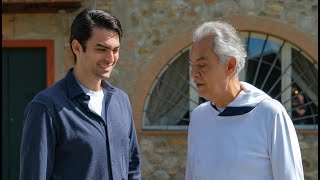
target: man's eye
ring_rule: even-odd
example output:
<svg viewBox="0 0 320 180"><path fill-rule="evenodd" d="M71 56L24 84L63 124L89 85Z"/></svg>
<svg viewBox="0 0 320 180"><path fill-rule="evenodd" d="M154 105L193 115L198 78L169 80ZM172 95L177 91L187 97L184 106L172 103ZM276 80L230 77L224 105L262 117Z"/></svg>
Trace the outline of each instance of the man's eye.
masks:
<svg viewBox="0 0 320 180"><path fill-rule="evenodd" d="M97 49L97 51L98 51L102 52L106 50L104 49Z"/></svg>

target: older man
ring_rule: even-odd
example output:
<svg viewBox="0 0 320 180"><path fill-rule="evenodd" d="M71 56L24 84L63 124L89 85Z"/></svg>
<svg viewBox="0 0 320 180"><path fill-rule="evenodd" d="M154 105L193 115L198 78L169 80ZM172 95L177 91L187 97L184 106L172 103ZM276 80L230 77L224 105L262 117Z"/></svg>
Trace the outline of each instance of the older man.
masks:
<svg viewBox="0 0 320 180"><path fill-rule="evenodd" d="M241 41L235 29L226 22L205 22L194 31L193 44L189 55L192 66L191 74L197 87L199 95L209 101L200 105L192 112L188 137L188 151L186 171L186 180L299 180L304 179L300 149L295 129L292 122L285 109L280 103L252 85L245 82L239 82L238 74L245 64L246 53Z"/></svg>

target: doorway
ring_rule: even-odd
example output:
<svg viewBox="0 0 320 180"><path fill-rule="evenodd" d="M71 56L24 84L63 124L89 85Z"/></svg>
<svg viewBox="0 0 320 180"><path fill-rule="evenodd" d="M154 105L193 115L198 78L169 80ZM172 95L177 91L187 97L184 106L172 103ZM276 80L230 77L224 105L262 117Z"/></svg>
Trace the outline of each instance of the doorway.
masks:
<svg viewBox="0 0 320 180"><path fill-rule="evenodd" d="M12 180L19 179L19 172L20 146L22 131L24 116L24 111L26 107L36 94L52 84L53 80L53 56L48 53L53 52L53 41L49 41L50 45L48 46L43 44L43 41L19 41L3 42L2 53L2 122L2 180ZM48 72L48 66L50 69Z"/></svg>

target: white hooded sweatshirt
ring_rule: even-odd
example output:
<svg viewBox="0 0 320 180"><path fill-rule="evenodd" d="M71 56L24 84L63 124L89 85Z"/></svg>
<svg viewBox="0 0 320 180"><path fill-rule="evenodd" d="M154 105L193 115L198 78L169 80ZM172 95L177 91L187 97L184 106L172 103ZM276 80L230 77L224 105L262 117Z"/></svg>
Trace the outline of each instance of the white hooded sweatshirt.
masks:
<svg viewBox="0 0 320 180"><path fill-rule="evenodd" d="M244 90L221 112L214 106L213 102L206 102L200 105L192 111L188 134L188 150L185 180L304 180L300 148L294 126L284 107L278 101L273 99L262 91L249 84L244 82L240 82Z"/></svg>

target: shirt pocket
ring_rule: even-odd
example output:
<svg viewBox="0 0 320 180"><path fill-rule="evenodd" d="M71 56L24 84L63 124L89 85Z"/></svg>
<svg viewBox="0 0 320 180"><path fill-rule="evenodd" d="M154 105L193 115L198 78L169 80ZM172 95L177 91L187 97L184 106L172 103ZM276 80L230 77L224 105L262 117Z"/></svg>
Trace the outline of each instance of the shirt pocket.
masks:
<svg viewBox="0 0 320 180"><path fill-rule="evenodd" d="M128 178L129 164L129 147L130 139L128 138L121 138L121 149L122 157L121 155L122 159L122 165L123 173L126 180Z"/></svg>

